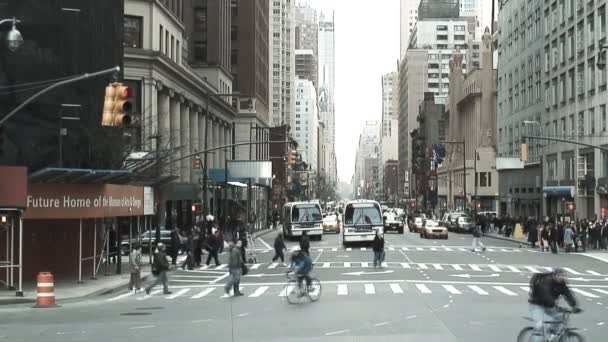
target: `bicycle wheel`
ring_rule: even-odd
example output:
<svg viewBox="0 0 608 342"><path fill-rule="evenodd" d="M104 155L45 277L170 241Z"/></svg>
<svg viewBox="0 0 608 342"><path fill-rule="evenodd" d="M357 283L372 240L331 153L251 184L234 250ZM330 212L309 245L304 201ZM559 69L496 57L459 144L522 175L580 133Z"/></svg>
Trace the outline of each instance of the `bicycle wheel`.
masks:
<svg viewBox="0 0 608 342"><path fill-rule="evenodd" d="M290 279L285 286L283 290L284 291L284 295L287 301L291 304L297 304L301 302L303 297L299 294L302 292L298 288L297 280L293 279Z"/></svg>
<svg viewBox="0 0 608 342"><path fill-rule="evenodd" d="M571 331L567 331L560 341L561 342L584 342L585 340L583 336L575 332Z"/></svg>
<svg viewBox="0 0 608 342"><path fill-rule="evenodd" d="M316 301L320 298L322 293L322 289L320 281L316 278L312 278L310 287L307 290L308 296L312 302Z"/></svg>
<svg viewBox="0 0 608 342"><path fill-rule="evenodd" d="M524 327L520 332L517 337L517 342L527 342L531 341L532 337L534 334L534 328L532 327Z"/></svg>

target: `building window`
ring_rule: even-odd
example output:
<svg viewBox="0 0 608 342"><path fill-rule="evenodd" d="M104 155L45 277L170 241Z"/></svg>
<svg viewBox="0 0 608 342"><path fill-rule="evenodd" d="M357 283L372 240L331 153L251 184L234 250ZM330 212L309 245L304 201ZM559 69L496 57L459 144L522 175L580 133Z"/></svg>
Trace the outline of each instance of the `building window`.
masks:
<svg viewBox="0 0 608 342"><path fill-rule="evenodd" d="M578 117L578 135L579 137L584 135L585 131L585 129L584 112L579 112Z"/></svg>
<svg viewBox="0 0 608 342"><path fill-rule="evenodd" d="M176 61L179 65L180 61L180 41L178 40L176 40Z"/></svg>
<svg viewBox="0 0 608 342"><path fill-rule="evenodd" d="M173 35L171 35L170 52L170 57L173 61L174 59L174 49L175 43L174 45L175 40Z"/></svg>
<svg viewBox="0 0 608 342"><path fill-rule="evenodd" d="M203 41L195 41L194 44L194 60L201 62L206 62L207 60L207 43Z"/></svg>
<svg viewBox="0 0 608 342"><path fill-rule="evenodd" d="M167 29L165 32L165 41L164 45L165 49L164 53L168 56L169 54L169 33Z"/></svg>
<svg viewBox="0 0 608 342"><path fill-rule="evenodd" d="M159 49L158 51L162 53L163 49L163 42L164 34L164 30L162 25L160 25L159 30Z"/></svg>
<svg viewBox="0 0 608 342"><path fill-rule="evenodd" d="M124 38L123 44L125 47L138 48L142 48L143 35L142 30L142 24L143 18L134 16L123 16L124 34Z"/></svg>
<svg viewBox="0 0 608 342"><path fill-rule="evenodd" d="M602 105L600 106L601 120L601 130L602 132L606 132L606 125L607 127L606 120L606 105Z"/></svg>

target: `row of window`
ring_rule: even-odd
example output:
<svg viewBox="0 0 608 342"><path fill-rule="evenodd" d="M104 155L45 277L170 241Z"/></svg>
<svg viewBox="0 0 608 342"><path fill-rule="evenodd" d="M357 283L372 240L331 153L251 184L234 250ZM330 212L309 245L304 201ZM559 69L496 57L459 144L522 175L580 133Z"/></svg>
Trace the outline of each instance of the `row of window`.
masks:
<svg viewBox="0 0 608 342"><path fill-rule="evenodd" d="M529 0L527 6L523 6L520 10L515 9L513 15L509 18L505 27L499 27L498 52L499 61L503 58L508 59L517 55L524 50L533 42L542 36L541 17L541 11L536 2L537 1Z"/></svg>

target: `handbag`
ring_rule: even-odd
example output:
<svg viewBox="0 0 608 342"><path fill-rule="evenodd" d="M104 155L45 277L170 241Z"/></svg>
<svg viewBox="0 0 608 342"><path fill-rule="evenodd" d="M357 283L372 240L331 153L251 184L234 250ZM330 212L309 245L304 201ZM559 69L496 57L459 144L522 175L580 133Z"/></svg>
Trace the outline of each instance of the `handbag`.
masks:
<svg viewBox="0 0 608 342"><path fill-rule="evenodd" d="M241 268L242 274L243 276L248 274L249 270L247 266L245 264L241 264Z"/></svg>

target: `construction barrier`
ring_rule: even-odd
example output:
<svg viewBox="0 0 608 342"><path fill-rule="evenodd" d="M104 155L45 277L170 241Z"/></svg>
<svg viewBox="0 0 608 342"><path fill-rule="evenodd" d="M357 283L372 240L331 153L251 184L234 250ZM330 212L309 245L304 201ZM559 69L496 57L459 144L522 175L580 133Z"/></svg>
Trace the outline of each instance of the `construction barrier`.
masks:
<svg viewBox="0 0 608 342"><path fill-rule="evenodd" d="M55 303L54 282L54 278L51 272L40 272L37 277L37 303L34 307L38 308L57 307L57 304Z"/></svg>

